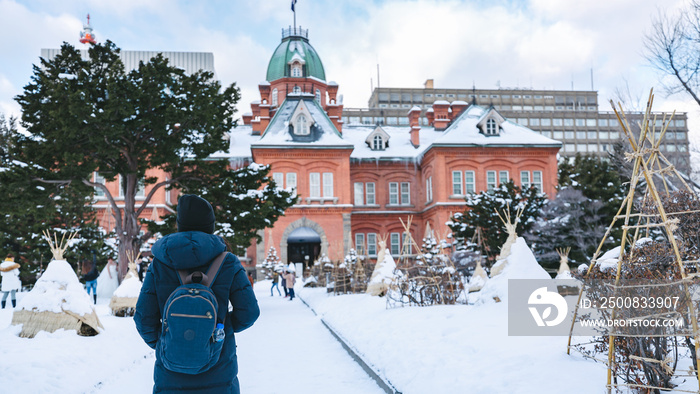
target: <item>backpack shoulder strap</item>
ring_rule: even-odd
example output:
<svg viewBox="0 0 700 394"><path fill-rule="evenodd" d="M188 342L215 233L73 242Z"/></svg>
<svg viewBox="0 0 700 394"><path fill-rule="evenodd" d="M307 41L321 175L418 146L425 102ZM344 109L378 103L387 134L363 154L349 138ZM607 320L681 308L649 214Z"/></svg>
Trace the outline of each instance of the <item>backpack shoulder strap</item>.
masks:
<svg viewBox="0 0 700 394"><path fill-rule="evenodd" d="M226 257L228 252L224 251L214 259L210 266L205 274L202 274L199 270L189 274L186 270L177 270L181 284L188 284L193 282L192 278L195 274L199 273L201 276L201 280L199 283L208 287L210 287L214 281L219 272L221 266Z"/></svg>
<svg viewBox="0 0 700 394"><path fill-rule="evenodd" d="M227 256L228 252L225 251L218 255L215 259L210 266L206 273L203 277L201 283L209 288L216 278L219 272L223 262Z"/></svg>

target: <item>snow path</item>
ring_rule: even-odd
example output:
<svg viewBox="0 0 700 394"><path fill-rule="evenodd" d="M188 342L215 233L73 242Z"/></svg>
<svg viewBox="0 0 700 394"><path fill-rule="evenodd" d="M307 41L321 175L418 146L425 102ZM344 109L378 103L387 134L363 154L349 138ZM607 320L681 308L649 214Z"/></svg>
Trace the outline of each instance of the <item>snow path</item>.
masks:
<svg viewBox="0 0 700 394"><path fill-rule="evenodd" d="M298 299L292 301L280 296L271 297L269 293L269 281L256 283L255 291L261 310L261 316L252 328L236 335L241 393L270 394L299 394L329 392L336 394L384 393L368 375L352 359L321 323L320 319ZM114 377L100 384L92 393L119 394L127 392L131 394L150 393L152 389L153 352L146 356L135 359L132 367L124 370L124 375Z"/></svg>

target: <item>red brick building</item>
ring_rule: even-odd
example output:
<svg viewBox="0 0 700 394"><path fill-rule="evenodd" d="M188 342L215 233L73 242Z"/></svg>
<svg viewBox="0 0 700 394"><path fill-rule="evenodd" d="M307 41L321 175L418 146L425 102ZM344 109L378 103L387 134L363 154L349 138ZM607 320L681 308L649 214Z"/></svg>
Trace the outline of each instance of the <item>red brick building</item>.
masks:
<svg viewBox="0 0 700 394"><path fill-rule="evenodd" d="M333 260L341 260L352 246L371 257L376 254L378 237L387 237L387 245L395 256L402 251L405 235L400 219L413 218L410 230L415 240L421 240L427 224L443 236L449 232L445 224L454 212L463 211L465 193L491 189L511 178L520 186L535 185L550 196L554 196L557 179L557 153L562 144L505 119L494 108L485 108L458 101L450 103L438 100L429 111L430 126L422 127L419 123L420 108L413 108L406 115L406 126L343 126L341 118L342 104L337 101L338 84L327 81L321 59L308 41L308 31L299 29L287 29L268 66L266 82L259 85L261 99L251 104L252 112L243 116L244 125L232 131L230 158L237 166L251 161L271 165L272 176L280 187L294 189L300 197L298 204L288 210L272 229L261 234L265 242L249 247L247 258L251 264L263 261L270 246L275 246L284 262L311 263L323 253Z"/></svg>

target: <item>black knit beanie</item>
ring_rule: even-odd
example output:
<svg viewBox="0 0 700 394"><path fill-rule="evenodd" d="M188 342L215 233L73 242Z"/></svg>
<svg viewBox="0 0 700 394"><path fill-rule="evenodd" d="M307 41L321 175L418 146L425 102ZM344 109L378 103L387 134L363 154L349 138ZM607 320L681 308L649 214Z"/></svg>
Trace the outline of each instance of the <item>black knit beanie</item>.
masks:
<svg viewBox="0 0 700 394"><path fill-rule="evenodd" d="M181 196L178 201L177 212L177 226L179 232L192 231L201 231L210 234L214 234L215 224L215 218L213 209L210 203L206 200L196 195L187 194Z"/></svg>

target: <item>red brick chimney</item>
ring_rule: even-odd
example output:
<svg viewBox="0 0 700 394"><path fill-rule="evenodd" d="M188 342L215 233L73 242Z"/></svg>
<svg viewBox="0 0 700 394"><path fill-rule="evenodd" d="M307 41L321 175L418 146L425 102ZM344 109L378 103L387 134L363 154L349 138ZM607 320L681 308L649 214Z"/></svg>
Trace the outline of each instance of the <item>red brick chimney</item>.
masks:
<svg viewBox="0 0 700 394"><path fill-rule="evenodd" d="M455 119L468 107L468 103L464 101L459 100L451 102L451 107L452 110L451 115L451 120Z"/></svg>
<svg viewBox="0 0 700 394"><path fill-rule="evenodd" d="M270 93L271 91L270 83L266 81L264 81L258 85L260 93L261 101L263 103L267 103L268 105L271 101Z"/></svg>
<svg viewBox="0 0 700 394"><path fill-rule="evenodd" d="M253 119L252 113L246 113L242 115L243 124L246 125L250 125L251 123L252 117Z"/></svg>
<svg viewBox="0 0 700 394"><path fill-rule="evenodd" d="M342 134L342 123L343 125L342 116L343 104L338 102L337 94L339 86L336 82L330 81L327 86L328 98L328 102L325 107L325 109L329 118L335 126L338 131Z"/></svg>
<svg viewBox="0 0 700 394"><path fill-rule="evenodd" d="M434 126L435 130L441 131L446 129L449 124L450 120L449 110L450 108L450 103L443 100L439 100L434 102L432 107L434 112Z"/></svg>
<svg viewBox="0 0 700 394"><path fill-rule="evenodd" d="M410 139L412 144L416 149L420 144L420 117L421 109L415 105L408 113L409 122L410 128L411 126L410 133Z"/></svg>
<svg viewBox="0 0 700 394"><path fill-rule="evenodd" d="M426 110L426 117L428 121L428 125L430 126L434 126L434 118L435 120L434 111L432 107Z"/></svg>

